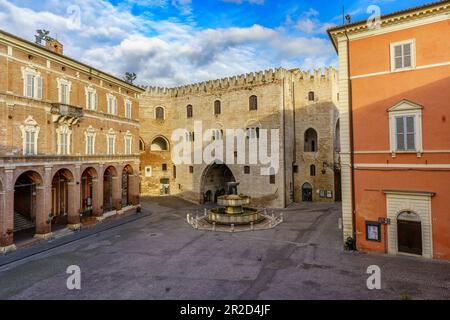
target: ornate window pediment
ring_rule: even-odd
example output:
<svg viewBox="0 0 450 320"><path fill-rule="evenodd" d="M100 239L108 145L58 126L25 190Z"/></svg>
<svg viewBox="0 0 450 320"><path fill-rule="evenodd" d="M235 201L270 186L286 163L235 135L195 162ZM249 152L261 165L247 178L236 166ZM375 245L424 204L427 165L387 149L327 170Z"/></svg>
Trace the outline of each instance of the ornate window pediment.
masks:
<svg viewBox="0 0 450 320"><path fill-rule="evenodd" d="M31 114L24 122L24 124L20 126L21 134L22 132L23 148L23 155L27 156L32 155L38 155L38 138L40 130L38 123L32 118Z"/></svg>

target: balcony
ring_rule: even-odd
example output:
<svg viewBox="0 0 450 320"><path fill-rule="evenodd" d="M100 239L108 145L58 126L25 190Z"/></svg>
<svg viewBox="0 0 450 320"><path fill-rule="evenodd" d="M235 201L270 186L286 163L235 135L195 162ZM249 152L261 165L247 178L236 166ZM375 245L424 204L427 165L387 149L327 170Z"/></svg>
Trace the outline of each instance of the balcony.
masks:
<svg viewBox="0 0 450 320"><path fill-rule="evenodd" d="M60 103L53 103L51 106L51 112L53 119L53 123L66 123L70 125L77 124L83 116L83 112L82 108L64 104Z"/></svg>

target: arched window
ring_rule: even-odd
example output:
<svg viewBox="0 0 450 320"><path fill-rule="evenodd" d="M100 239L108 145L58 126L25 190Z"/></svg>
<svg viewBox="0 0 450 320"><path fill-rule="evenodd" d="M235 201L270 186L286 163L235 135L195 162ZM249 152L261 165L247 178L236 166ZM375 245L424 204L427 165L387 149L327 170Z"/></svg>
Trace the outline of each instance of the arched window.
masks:
<svg viewBox="0 0 450 320"><path fill-rule="evenodd" d="M216 115L220 115L221 113L221 102L218 100L217 99L214 103L214 114Z"/></svg>
<svg viewBox="0 0 450 320"><path fill-rule="evenodd" d="M145 143L143 139L141 138L140 137L139 144L139 150L140 152L144 152L145 150Z"/></svg>
<svg viewBox="0 0 450 320"><path fill-rule="evenodd" d="M312 91L310 91L308 95L308 100L311 101L315 101L315 93Z"/></svg>
<svg viewBox="0 0 450 320"><path fill-rule="evenodd" d="M154 139L151 145L151 151L168 151L168 144L167 140L161 137L159 137Z"/></svg>
<svg viewBox="0 0 450 320"><path fill-rule="evenodd" d="M258 101L257 96L254 95L249 98L249 110L252 111L257 110L258 108Z"/></svg>
<svg viewBox="0 0 450 320"><path fill-rule="evenodd" d="M310 128L305 133L304 151L307 152L317 152L318 148L317 137L317 133L314 129Z"/></svg>
<svg viewBox="0 0 450 320"><path fill-rule="evenodd" d="M192 118L193 116L193 106L191 105L189 105L186 107L187 111L187 118Z"/></svg>
<svg viewBox="0 0 450 320"><path fill-rule="evenodd" d="M310 176L316 176L316 167L315 165L311 165L310 168Z"/></svg>
<svg viewBox="0 0 450 320"><path fill-rule="evenodd" d="M155 118L158 120L164 120L165 118L165 111L163 107L157 107L155 111Z"/></svg>

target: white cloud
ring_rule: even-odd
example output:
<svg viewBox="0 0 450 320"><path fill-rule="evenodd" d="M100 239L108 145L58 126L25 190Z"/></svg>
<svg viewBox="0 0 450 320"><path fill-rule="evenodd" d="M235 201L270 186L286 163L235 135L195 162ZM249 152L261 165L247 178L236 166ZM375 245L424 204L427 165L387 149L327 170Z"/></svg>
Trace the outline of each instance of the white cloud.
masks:
<svg viewBox="0 0 450 320"><path fill-rule="evenodd" d="M265 1L266 0L222 0L223 2L239 4L246 3L246 2L252 4L263 5Z"/></svg>
<svg viewBox="0 0 450 320"><path fill-rule="evenodd" d="M114 7L108 1L94 0L76 0L70 1L42 0L38 8L21 8L6 0L0 0L0 28L32 41L36 29L47 29L63 43L67 55L105 71L121 77L127 71L136 72L138 76L137 83L155 86L174 86L223 77L280 66L291 68L305 66L309 68L328 65L336 59L329 40L317 37L305 37L289 35L284 29L272 29L257 25L245 28L199 29L192 25L180 23L172 19L158 21L141 16L133 16L128 9ZM75 30L66 9L70 4L79 6L81 10L81 26ZM132 0L136 2L151 2L156 5L156 0ZM190 0L178 1L180 5L190 5Z"/></svg>

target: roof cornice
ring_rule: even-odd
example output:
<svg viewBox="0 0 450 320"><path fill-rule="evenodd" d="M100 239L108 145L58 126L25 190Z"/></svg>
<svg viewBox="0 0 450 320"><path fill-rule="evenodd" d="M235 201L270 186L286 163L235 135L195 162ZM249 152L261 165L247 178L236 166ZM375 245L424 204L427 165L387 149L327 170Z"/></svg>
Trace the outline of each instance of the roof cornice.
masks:
<svg viewBox="0 0 450 320"><path fill-rule="evenodd" d="M20 49L40 57L57 62L81 72L95 76L105 81L110 82L138 93L146 91L142 88L131 84L123 80L78 61L69 57L56 53L48 49L4 31L0 29L0 42L4 42L6 44Z"/></svg>

